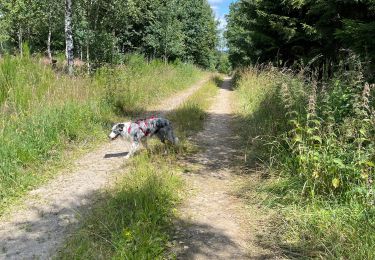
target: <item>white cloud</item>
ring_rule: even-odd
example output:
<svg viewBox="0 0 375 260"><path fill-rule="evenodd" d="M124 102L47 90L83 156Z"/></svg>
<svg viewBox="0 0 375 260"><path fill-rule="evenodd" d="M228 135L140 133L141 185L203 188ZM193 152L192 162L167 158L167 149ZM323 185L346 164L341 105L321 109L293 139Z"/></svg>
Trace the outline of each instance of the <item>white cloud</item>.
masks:
<svg viewBox="0 0 375 260"><path fill-rule="evenodd" d="M225 1L223 0L208 0L209 4L212 5L219 4Z"/></svg>
<svg viewBox="0 0 375 260"><path fill-rule="evenodd" d="M211 5L211 9L212 9L214 13L216 18L218 19L219 17L219 6L215 5Z"/></svg>
<svg viewBox="0 0 375 260"><path fill-rule="evenodd" d="M220 31L221 30L224 30L226 28L227 24L227 22L224 16L220 16L222 17L218 17L217 19L219 23L218 27Z"/></svg>

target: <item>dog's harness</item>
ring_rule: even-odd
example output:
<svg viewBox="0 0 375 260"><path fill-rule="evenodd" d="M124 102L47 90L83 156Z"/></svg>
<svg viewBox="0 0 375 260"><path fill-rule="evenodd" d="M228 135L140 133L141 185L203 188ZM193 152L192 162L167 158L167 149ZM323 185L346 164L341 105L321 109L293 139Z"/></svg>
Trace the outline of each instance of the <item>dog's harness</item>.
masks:
<svg viewBox="0 0 375 260"><path fill-rule="evenodd" d="M136 123L145 136L147 136L151 133L148 126L150 120L155 119L155 116L153 116L147 119L137 119L139 120L135 121L135 125ZM129 125L128 132L129 135L131 133L132 123ZM144 127L142 127L142 122L144 125Z"/></svg>

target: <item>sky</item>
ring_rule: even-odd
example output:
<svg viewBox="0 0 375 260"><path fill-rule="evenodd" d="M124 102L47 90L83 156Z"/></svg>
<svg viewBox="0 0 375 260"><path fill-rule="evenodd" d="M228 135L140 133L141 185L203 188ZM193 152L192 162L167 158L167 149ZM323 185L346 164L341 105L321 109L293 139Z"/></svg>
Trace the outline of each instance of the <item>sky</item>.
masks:
<svg viewBox="0 0 375 260"><path fill-rule="evenodd" d="M214 12L217 19L220 23L219 28L223 29L224 28L226 27L225 15L228 14L229 10L229 6L231 2L234 2L234 0L208 0L209 3Z"/></svg>

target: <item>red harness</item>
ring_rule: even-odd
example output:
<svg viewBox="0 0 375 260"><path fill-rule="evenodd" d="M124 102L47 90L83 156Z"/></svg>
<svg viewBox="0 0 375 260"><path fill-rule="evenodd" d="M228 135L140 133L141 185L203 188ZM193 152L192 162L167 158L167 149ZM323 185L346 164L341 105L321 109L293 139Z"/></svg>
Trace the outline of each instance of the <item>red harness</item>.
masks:
<svg viewBox="0 0 375 260"><path fill-rule="evenodd" d="M154 114L153 116L147 119L139 119L136 121L135 122L139 127L141 131L142 131L145 136L147 136L151 133L149 131L145 131L142 127L141 124L143 121L147 129L148 125L148 120L156 119L155 118ZM132 123L131 122L128 129L128 133L129 135L131 131L131 127Z"/></svg>

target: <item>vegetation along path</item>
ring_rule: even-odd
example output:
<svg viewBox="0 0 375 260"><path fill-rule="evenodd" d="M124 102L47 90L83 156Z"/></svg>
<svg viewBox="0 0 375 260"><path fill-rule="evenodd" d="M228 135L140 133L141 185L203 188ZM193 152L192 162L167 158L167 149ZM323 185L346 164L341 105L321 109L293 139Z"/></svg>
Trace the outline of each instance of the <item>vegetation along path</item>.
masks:
<svg viewBox="0 0 375 260"><path fill-rule="evenodd" d="M236 137L230 128L234 120L231 107L232 95L230 78L226 78L213 104L209 110L209 116L204 129L197 137L197 142L203 151L192 158L187 159L187 164L193 170L184 175L190 191L187 200L183 205L176 226L176 236L179 246L177 254L179 259L263 259L276 258L273 254L255 244L255 235L251 227L255 225L257 212L248 212L241 200L233 195L233 186L240 176L236 176L234 164L236 153L235 145Z"/></svg>
<svg viewBox="0 0 375 260"><path fill-rule="evenodd" d="M50 258L59 247L69 233L76 228L82 214L91 207L98 191L114 182L116 174L121 167L125 155L124 151L129 145L120 140L107 144L86 155L77 161L72 169L67 170L49 183L31 192L21 206L5 217L0 223L0 259L28 259L32 258L43 259ZM160 115L174 109L202 86L206 80L202 81L179 94L166 100L158 107L152 108L153 113Z"/></svg>

